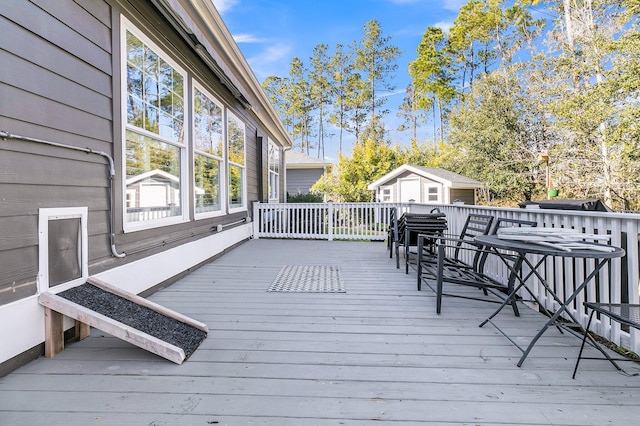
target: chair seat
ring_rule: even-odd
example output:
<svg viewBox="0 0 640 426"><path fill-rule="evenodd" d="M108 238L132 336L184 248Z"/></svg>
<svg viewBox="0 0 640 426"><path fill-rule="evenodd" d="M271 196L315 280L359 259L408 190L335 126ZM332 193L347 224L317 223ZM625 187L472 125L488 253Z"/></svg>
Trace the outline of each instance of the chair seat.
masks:
<svg viewBox="0 0 640 426"><path fill-rule="evenodd" d="M418 291L423 283L436 292L436 313L440 313L443 296L452 296L497 303L507 303L511 305L515 315L519 316L515 298L508 298L514 283L514 277L510 275L509 281L504 283L497 280L485 272L485 266L488 256L495 254L475 241L475 236L488 234L494 217L486 217L478 216L469 221L458 238L444 237L436 239L435 250L431 253L424 253L418 249ZM491 233L496 233L499 228L509 227L536 226L537 222L506 218L498 218ZM477 288L483 291L477 297L471 294L462 296L444 290L445 285L453 284ZM512 258L509 254L501 255L502 260L517 262L517 258ZM435 282L435 290L429 281Z"/></svg>
<svg viewBox="0 0 640 426"><path fill-rule="evenodd" d="M628 373L619 366L615 361L631 361L640 362L637 360L629 358L611 357L594 338L590 336L590 326L594 316L597 313L621 324L640 330L640 304L614 303L584 302L584 306L592 311L585 329L581 347L576 362L573 373L573 378L575 378L579 364L582 359L606 359L619 371L632 376L640 375L640 372ZM600 357L591 357L583 356L586 341L588 338L593 346L603 355Z"/></svg>
<svg viewBox="0 0 640 426"><path fill-rule="evenodd" d="M605 303L589 302L584 302L584 306L587 308L607 316L620 323L640 330L640 304Z"/></svg>

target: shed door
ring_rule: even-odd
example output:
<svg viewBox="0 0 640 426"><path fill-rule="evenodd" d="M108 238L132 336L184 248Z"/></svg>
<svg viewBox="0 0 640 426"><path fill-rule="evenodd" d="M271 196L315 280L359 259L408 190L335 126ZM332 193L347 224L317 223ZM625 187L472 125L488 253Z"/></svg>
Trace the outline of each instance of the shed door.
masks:
<svg viewBox="0 0 640 426"><path fill-rule="evenodd" d="M416 202L421 202L420 191L420 184L419 179L404 179L399 181L400 195L400 202L408 202L412 200Z"/></svg>

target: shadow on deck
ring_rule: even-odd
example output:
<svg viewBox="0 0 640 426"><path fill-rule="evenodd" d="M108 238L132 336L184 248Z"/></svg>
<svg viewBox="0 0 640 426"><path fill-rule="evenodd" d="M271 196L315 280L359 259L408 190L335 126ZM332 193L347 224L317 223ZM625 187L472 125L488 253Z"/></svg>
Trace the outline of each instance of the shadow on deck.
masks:
<svg viewBox="0 0 640 426"><path fill-rule="evenodd" d="M629 424L640 416L640 378L620 375L607 361L583 361L575 381L570 378L581 341L554 329L544 335L520 369L516 365L521 353L493 328L477 325L493 311L496 305L454 298L444 299L442 315L435 314L435 298L429 289L417 292L415 274L396 269L383 243L270 240L261 239L248 242L149 298L154 301L209 325L209 336L185 364L177 365L95 330L90 338L70 345L53 359L41 358L0 379L0 424L203 425L211 424L330 425L408 424L537 425L576 425ZM339 268L344 292L267 291L284 265L330 266ZM546 317L524 308L518 319L507 309L498 317L502 325L525 340L533 336Z"/></svg>

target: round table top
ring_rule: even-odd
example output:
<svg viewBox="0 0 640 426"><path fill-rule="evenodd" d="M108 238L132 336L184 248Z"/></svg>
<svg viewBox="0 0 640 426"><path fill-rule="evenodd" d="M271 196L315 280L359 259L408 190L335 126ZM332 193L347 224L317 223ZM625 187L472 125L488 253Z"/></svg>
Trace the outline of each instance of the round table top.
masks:
<svg viewBox="0 0 640 426"><path fill-rule="evenodd" d="M484 245L498 249L511 250L523 254L537 254L549 256L556 256L576 258L615 258L624 256L625 252L622 248L594 243L588 242L582 242L591 249L573 249L570 251L563 250L529 241L500 239L497 235L485 235L475 237L476 241ZM603 248L612 249L614 250L608 251L597 248Z"/></svg>

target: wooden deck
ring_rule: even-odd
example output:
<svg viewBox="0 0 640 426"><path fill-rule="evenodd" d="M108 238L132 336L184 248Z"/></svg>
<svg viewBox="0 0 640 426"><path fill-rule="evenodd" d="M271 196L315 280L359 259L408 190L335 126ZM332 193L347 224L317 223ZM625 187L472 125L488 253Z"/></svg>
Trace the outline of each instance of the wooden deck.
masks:
<svg viewBox="0 0 640 426"><path fill-rule="evenodd" d="M210 335L190 359L180 366L95 330L89 339L68 345L65 351L51 359L41 358L0 379L0 425L215 425L328 425L455 424L488 425L574 425L635 424L640 416L640 378L621 375L606 361L584 361L574 381L571 376L580 340L552 329L539 342L521 368L515 366L521 353L492 327L477 327L496 305L446 297L441 315L435 315L435 299L430 290L416 291L415 274L405 275L389 258L384 243L273 240L260 239L247 242L166 289L155 294L149 299L208 324ZM328 265L341 267L346 293L298 293L266 292L283 265ZM513 335L527 339L534 335L545 317L523 307L520 319L505 309L498 319Z"/></svg>

